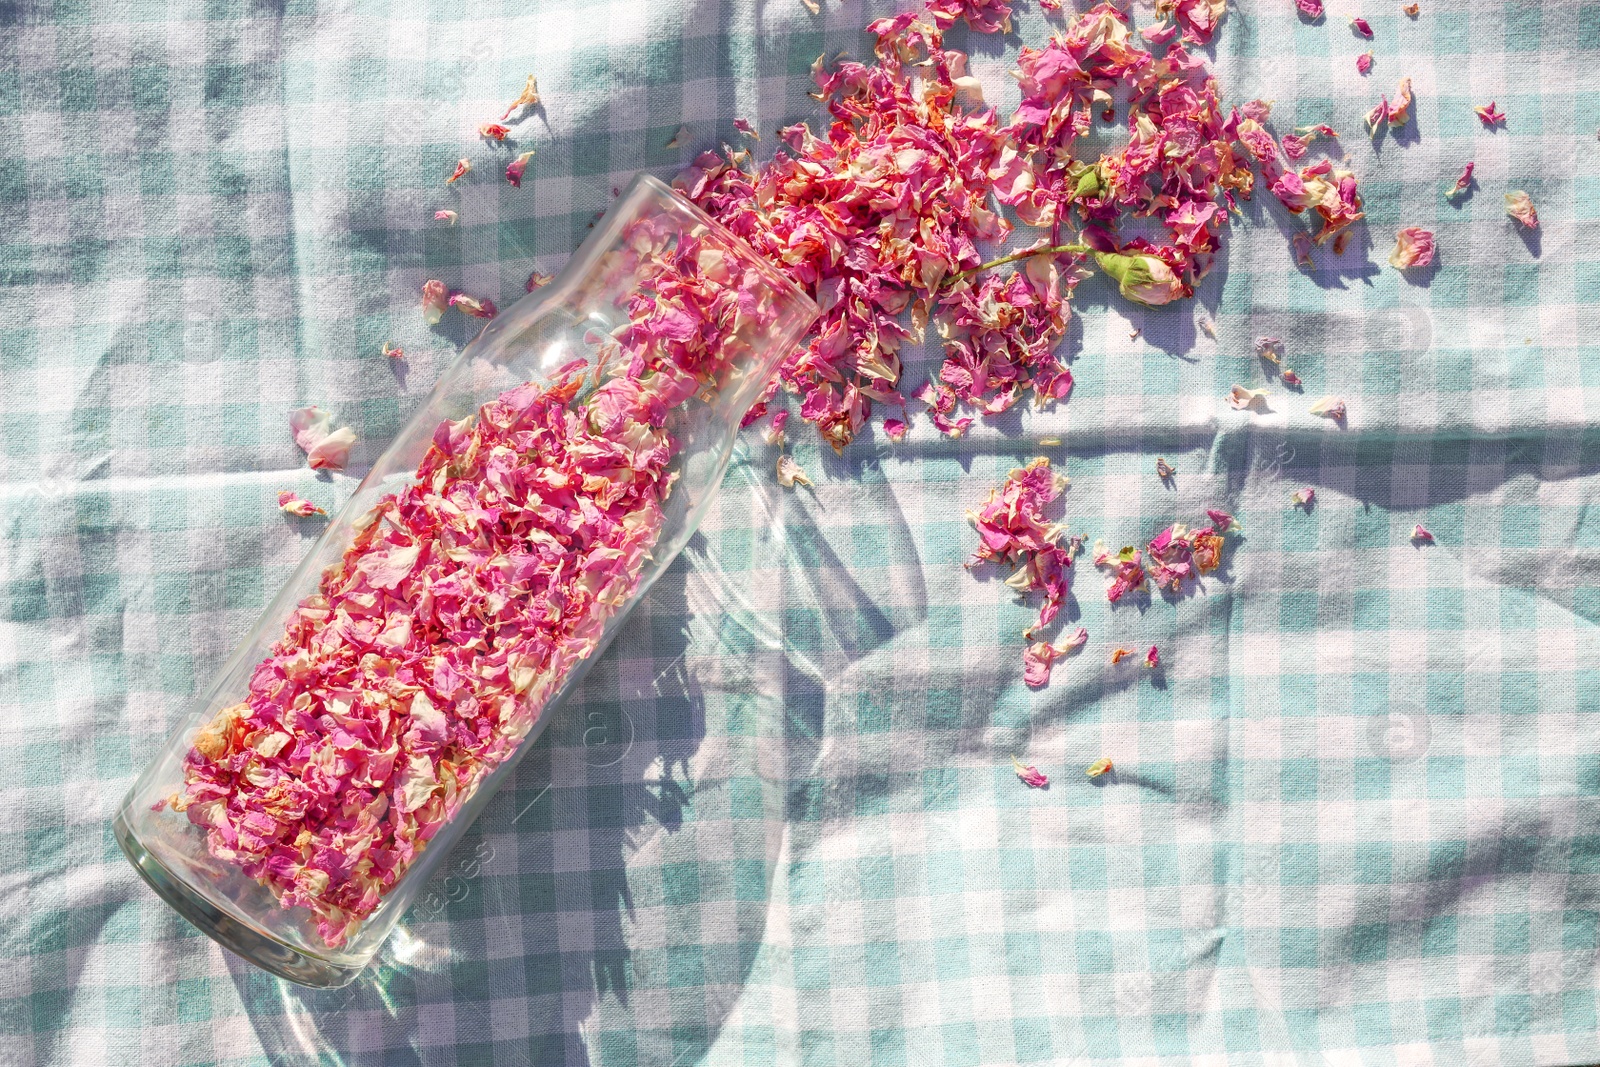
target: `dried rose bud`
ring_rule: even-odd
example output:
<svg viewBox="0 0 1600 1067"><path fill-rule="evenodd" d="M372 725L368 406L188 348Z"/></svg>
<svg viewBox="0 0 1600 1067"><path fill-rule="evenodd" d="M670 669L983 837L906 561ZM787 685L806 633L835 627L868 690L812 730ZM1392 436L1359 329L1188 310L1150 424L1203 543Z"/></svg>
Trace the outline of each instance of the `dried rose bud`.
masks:
<svg viewBox="0 0 1600 1067"><path fill-rule="evenodd" d="M436 211L434 217L435 221L443 221L451 225L457 224L458 216L458 212L450 209L442 209Z"/></svg>
<svg viewBox="0 0 1600 1067"><path fill-rule="evenodd" d="M1520 189L1504 195L1506 214L1528 229L1538 229L1538 217L1535 207L1527 193Z"/></svg>
<svg viewBox="0 0 1600 1067"><path fill-rule="evenodd" d="M1013 755L1012 760L1016 775L1024 784L1031 788L1044 788L1048 786L1048 777L1032 765L1023 766Z"/></svg>
<svg viewBox="0 0 1600 1067"><path fill-rule="evenodd" d="M455 308L468 315L474 317L488 319L493 318L497 313L497 309L491 299L485 298L475 298L463 293L456 293L449 298L449 306Z"/></svg>
<svg viewBox="0 0 1600 1067"><path fill-rule="evenodd" d="M492 139L502 143L511 132L509 127L500 123L484 123L479 126L478 131L479 136Z"/></svg>
<svg viewBox="0 0 1600 1067"><path fill-rule="evenodd" d="M1330 396L1323 398L1311 406L1310 413L1343 422L1347 414L1346 404L1343 398Z"/></svg>
<svg viewBox="0 0 1600 1067"><path fill-rule="evenodd" d="M1373 64L1373 51L1369 50L1357 56L1356 61L1356 66L1359 74L1366 75L1371 71Z"/></svg>
<svg viewBox="0 0 1600 1067"><path fill-rule="evenodd" d="M1154 255L1144 254L1125 255L1120 253L1095 252L1095 259L1102 270L1118 281L1121 295L1137 303L1153 306L1161 306L1186 295L1183 284L1168 264Z"/></svg>
<svg viewBox="0 0 1600 1067"><path fill-rule="evenodd" d="M1397 233L1395 246L1388 259L1389 264L1398 269L1424 268L1430 265L1434 258L1435 250L1433 233L1418 227L1402 227Z"/></svg>
<svg viewBox="0 0 1600 1067"><path fill-rule="evenodd" d="M450 303L450 296L448 288L442 281L429 279L422 287L422 310L425 323L429 325L437 325Z"/></svg>
<svg viewBox="0 0 1600 1067"><path fill-rule="evenodd" d="M279 508L286 513L302 517L308 517L312 515L325 515L326 511L314 504L297 496L292 490L279 491L277 499Z"/></svg>
<svg viewBox="0 0 1600 1067"><path fill-rule="evenodd" d="M1110 772L1115 768L1112 759L1102 757L1094 762L1086 769L1085 773L1087 777L1096 778L1102 776Z"/></svg>
<svg viewBox="0 0 1600 1067"><path fill-rule="evenodd" d="M471 171L472 165L468 159L462 157L457 163L452 173L446 180L447 184L452 184Z"/></svg>
<svg viewBox="0 0 1600 1067"><path fill-rule="evenodd" d="M528 162L535 154L532 149L519 155L508 164L505 175L509 183L516 187L520 188Z"/></svg>
<svg viewBox="0 0 1600 1067"><path fill-rule="evenodd" d="M786 455L781 455L777 461L777 475L780 486L787 488L791 488L797 484L808 486L813 484L804 471L793 459Z"/></svg>
<svg viewBox="0 0 1600 1067"><path fill-rule="evenodd" d="M516 111L523 106L537 107L541 99L537 89L536 77L530 74L520 95L507 109L503 115L502 120L509 118Z"/></svg>

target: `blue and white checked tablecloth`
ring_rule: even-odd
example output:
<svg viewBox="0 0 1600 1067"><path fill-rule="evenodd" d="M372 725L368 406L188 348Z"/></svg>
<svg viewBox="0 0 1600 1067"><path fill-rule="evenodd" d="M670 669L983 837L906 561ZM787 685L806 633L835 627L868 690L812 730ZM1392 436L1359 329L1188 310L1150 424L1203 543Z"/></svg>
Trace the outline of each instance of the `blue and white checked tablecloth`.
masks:
<svg viewBox="0 0 1600 1067"><path fill-rule="evenodd" d="M950 442L919 421L904 445L866 438L836 458L801 426L795 451L816 491L779 490L770 448L751 432L719 505L371 971L347 990L314 993L253 973L157 902L120 856L106 821L133 777L317 532L273 507L281 487L334 506L476 325L454 316L430 333L415 308L428 276L510 303L531 268L557 269L617 186L640 167L667 178L747 116L761 129L819 116L805 74L819 52L867 51L860 29L889 3L714 0L384 3L379 0L5 0L0 3L0 969L0 1063L22 1064L964 1065L968 1064L1565 1065L1600 1060L1600 732L1600 207L1600 4L1427 0L1414 22L1392 1L1333 0L1324 23L1306 25L1288 0L1240 0L1213 49L1228 100L1275 97L1277 127L1332 122L1364 184L1369 226L1347 255L1298 272L1277 207L1257 197L1193 305L1140 311L1096 279L1080 287L1070 404L1012 413ZM1117 547L1223 505L1245 526L1228 566L1197 595L1112 609L1092 568L1080 566L1071 607L1092 640L1041 692L1022 685L1019 634L1032 610L960 566L974 538L962 517L1011 466L1043 452L1069 473L1068 521ZM290 439L284 410L311 402L335 410L363 435L351 476L315 477ZM472 130L512 98L534 71L546 103L514 136L537 153L519 192ZM1308 391L1252 416L1223 404L1230 384L1262 385L1253 338L1278 334ZM991 100L1010 105L1015 48L1048 32L1031 5L1010 37L969 42ZM1359 117L1407 74L1418 92L1412 133L1368 144ZM1438 270L1407 279L1383 264L1396 226L1437 230ZM1522 235L1501 211L1508 188L1532 194L1543 225ZM1109 667L1112 646L1161 645L1162 672ZM1360 79L1349 15L1374 26L1375 72ZM1328 392L1349 398L1347 432L1304 412ZM1013 753L1053 776L1048 791L1026 790L1011 772ZM1441 193L1470 158L1480 187L1457 206ZM1471 110L1493 98L1510 120L1491 133ZM479 170L456 188L442 180L464 152ZM1104 754L1119 770L1097 785L1081 770ZM1179 468L1174 491L1152 475L1158 452ZM1288 506L1302 484L1319 494L1310 515ZM933 353L908 358L910 386L926 375ZM1420 520L1439 542L1419 549L1406 536Z"/></svg>

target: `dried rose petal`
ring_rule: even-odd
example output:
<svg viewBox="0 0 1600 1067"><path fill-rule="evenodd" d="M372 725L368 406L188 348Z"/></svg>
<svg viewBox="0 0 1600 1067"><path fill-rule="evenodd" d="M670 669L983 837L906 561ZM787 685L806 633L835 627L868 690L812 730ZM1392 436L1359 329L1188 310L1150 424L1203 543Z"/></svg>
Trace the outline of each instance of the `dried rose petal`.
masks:
<svg viewBox="0 0 1600 1067"><path fill-rule="evenodd" d="M315 514L325 515L326 511L314 504L297 496L292 490L283 490L278 493L277 499L279 508L286 513L302 517L308 517Z"/></svg>
<svg viewBox="0 0 1600 1067"><path fill-rule="evenodd" d="M326 469L333 470L343 470L347 464L350 451L356 440L355 432L348 427L343 427L322 438L307 454L309 467L314 470Z"/></svg>
<svg viewBox="0 0 1600 1067"><path fill-rule="evenodd" d="M1158 478L1163 480L1168 479L1176 475L1177 470L1172 466L1162 457L1157 456L1155 465Z"/></svg>
<svg viewBox="0 0 1600 1067"><path fill-rule="evenodd" d="M1470 161L1465 164L1462 174L1446 192L1446 197L1455 198L1469 192L1473 184L1473 173L1475 169L1475 163Z"/></svg>
<svg viewBox="0 0 1600 1067"><path fill-rule="evenodd" d="M1475 107L1475 111L1485 127L1492 128L1506 121L1506 115L1498 110L1495 101L1491 101L1488 105Z"/></svg>
<svg viewBox="0 0 1600 1067"><path fill-rule="evenodd" d="M821 15L821 7L817 0L799 0L812 15Z"/></svg>
<svg viewBox="0 0 1600 1067"><path fill-rule="evenodd" d="M548 284L555 279L553 275L534 270L530 274L525 284L525 290L530 293Z"/></svg>
<svg viewBox="0 0 1600 1067"><path fill-rule="evenodd" d="M1321 399L1311 406L1309 410L1312 414L1330 418L1336 421L1342 421L1346 418L1347 412L1346 403L1342 397L1329 396Z"/></svg>
<svg viewBox="0 0 1600 1067"><path fill-rule="evenodd" d="M1417 2L1402 6L1403 13L1412 18L1416 18L1420 11L1420 6Z"/></svg>
<svg viewBox="0 0 1600 1067"><path fill-rule="evenodd" d="M1372 68L1374 55L1372 51L1369 50L1358 55L1356 59L1356 66L1359 74L1364 75L1369 74Z"/></svg>
<svg viewBox="0 0 1600 1067"><path fill-rule="evenodd" d="M1157 645L1151 645L1145 657L1144 663L1147 668L1154 669L1160 666L1161 661Z"/></svg>
<svg viewBox="0 0 1600 1067"><path fill-rule="evenodd" d="M800 466L790 457L786 455L780 455L777 461L777 475L779 483L782 487L791 488L798 483L809 487L813 484Z"/></svg>
<svg viewBox="0 0 1600 1067"><path fill-rule="evenodd" d="M1416 524L1411 535L1411 540L1418 543L1435 543L1435 537L1430 531L1420 524Z"/></svg>
<svg viewBox="0 0 1600 1067"><path fill-rule="evenodd" d="M1233 385L1228 398L1229 405L1237 410L1246 410L1265 406L1264 401L1267 395L1265 390L1248 388L1238 384Z"/></svg>
<svg viewBox="0 0 1600 1067"><path fill-rule="evenodd" d="M1398 269L1423 268L1429 266L1434 258L1435 250L1433 233L1418 227L1402 227L1397 231L1396 244L1388 259L1389 264Z"/></svg>
<svg viewBox="0 0 1600 1067"><path fill-rule="evenodd" d="M483 123L478 128L478 136L500 141L504 141L511 131L509 127L500 123Z"/></svg>
<svg viewBox="0 0 1600 1067"><path fill-rule="evenodd" d="M673 135L664 146L666 148L675 148L679 147L688 139L691 134L691 128L687 125L680 125Z"/></svg>
<svg viewBox="0 0 1600 1067"><path fill-rule="evenodd" d="M1373 38L1374 34L1369 23L1364 18L1358 17L1352 17L1350 21L1350 25L1353 30L1360 35L1369 39Z"/></svg>
<svg viewBox="0 0 1600 1067"><path fill-rule="evenodd" d="M536 154L532 149L520 154L508 163L505 173L507 181L515 187L520 188L529 160Z"/></svg>
<svg viewBox="0 0 1600 1067"><path fill-rule="evenodd" d="M386 357L397 360L404 358L405 354L403 348L396 346L392 346L390 342L385 341L382 346L381 352Z"/></svg>
<svg viewBox="0 0 1600 1067"><path fill-rule="evenodd" d="M785 427L790 414L786 409L774 414L768 428L762 433L766 443L772 446L781 448L786 442Z"/></svg>
<svg viewBox="0 0 1600 1067"><path fill-rule="evenodd" d="M886 418L883 423L884 430L887 437L892 441L898 442L903 440L907 431L907 425L904 420L896 418Z"/></svg>
<svg viewBox="0 0 1600 1067"><path fill-rule="evenodd" d="M1016 776L1026 785L1031 788L1044 788L1048 786L1049 778L1032 765L1022 765L1013 755L1012 760Z"/></svg>
<svg viewBox="0 0 1600 1067"><path fill-rule="evenodd" d="M747 119L739 118L735 118L732 123L735 129L755 140L759 141L760 137L759 133Z"/></svg>
<svg viewBox="0 0 1600 1067"><path fill-rule="evenodd" d="M524 87L518 97L506 110L502 117L502 121L508 118L520 108L525 107L538 107L541 101L535 76L531 74L527 76Z"/></svg>
<svg viewBox="0 0 1600 1067"><path fill-rule="evenodd" d="M1115 768L1112 760L1108 758L1102 757L1094 762L1086 769L1085 774L1091 778L1096 778L1104 775L1110 772Z"/></svg>
<svg viewBox="0 0 1600 1067"><path fill-rule="evenodd" d="M1216 531L1221 532L1227 532L1233 530L1237 530L1241 528L1234 516L1227 512L1217 509L1207 509L1206 513Z"/></svg>
<svg viewBox="0 0 1600 1067"><path fill-rule="evenodd" d="M462 157L456 164L451 174L446 180L446 184L452 184L468 173L472 170L472 165L468 159Z"/></svg>
<svg viewBox="0 0 1600 1067"><path fill-rule="evenodd" d="M444 312L450 304L450 296L448 288L442 281L430 279L422 286L422 310L425 324L434 325L441 321Z"/></svg>
<svg viewBox="0 0 1600 1067"><path fill-rule="evenodd" d="M450 209L442 209L436 211L434 217L435 221L443 221L451 225L457 224L458 216L458 212Z"/></svg>
<svg viewBox="0 0 1600 1067"><path fill-rule="evenodd" d="M1385 120L1390 127L1404 125L1409 119L1409 114L1413 99L1411 78L1402 78L1397 89L1396 102L1386 105Z"/></svg>
<svg viewBox="0 0 1600 1067"><path fill-rule="evenodd" d="M314 405L289 411L289 421L294 441L303 452L309 452L331 432L332 418L331 414Z"/></svg>
<svg viewBox="0 0 1600 1067"><path fill-rule="evenodd" d="M1320 19L1324 13L1323 0L1296 0L1296 4L1301 14L1312 21Z"/></svg>
<svg viewBox="0 0 1600 1067"><path fill-rule="evenodd" d="M1520 189L1504 195L1506 214L1528 229L1538 229L1538 216L1534 205L1528 194Z"/></svg>
<svg viewBox="0 0 1600 1067"><path fill-rule="evenodd" d="M1304 384L1299 375L1292 369L1286 367L1281 370L1279 377L1281 381L1286 385L1292 387L1298 387Z"/></svg>
<svg viewBox="0 0 1600 1067"><path fill-rule="evenodd" d="M1293 506L1302 507L1309 511L1315 499L1315 489L1312 487L1305 487L1296 491L1292 496L1292 500Z"/></svg>
<svg viewBox="0 0 1600 1067"><path fill-rule="evenodd" d="M1134 650L1120 647L1114 649L1111 655L1111 663L1114 665L1119 663L1124 659L1136 654Z"/></svg>
<svg viewBox="0 0 1600 1067"><path fill-rule="evenodd" d="M488 319L494 317L497 313L497 309L492 300L485 298L476 298L464 293L455 293L449 297L449 306L473 317Z"/></svg>

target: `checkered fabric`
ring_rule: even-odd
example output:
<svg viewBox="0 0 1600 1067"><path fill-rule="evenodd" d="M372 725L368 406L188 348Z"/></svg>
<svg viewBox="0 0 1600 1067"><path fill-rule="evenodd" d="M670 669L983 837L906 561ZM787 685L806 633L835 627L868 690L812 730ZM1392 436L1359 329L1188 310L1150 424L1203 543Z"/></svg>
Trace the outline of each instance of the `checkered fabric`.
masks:
<svg viewBox="0 0 1600 1067"><path fill-rule="evenodd" d="M335 507L477 325L454 314L430 332L416 310L425 277L510 304L530 269L555 270L632 172L669 176L747 116L763 131L819 115L805 73L819 52L866 54L861 28L889 3L716 0L473 2L3 0L0 4L0 941L0 1063L19 1064L971 1065L1568 1065L1600 1060L1600 731L1600 258L1592 241L1600 204L1600 5L1423 0L1420 16L1339 0L1312 26L1285 0L1240 2L1211 49L1228 100L1275 97L1277 129L1329 121L1361 182L1369 217L1348 252L1298 271L1284 236L1292 221L1266 196L1246 205L1196 302L1136 309L1096 278L1079 289L1069 404L1004 414L952 442L917 417L903 445L869 435L837 458L800 425L792 448L816 489L780 490L771 447L747 433L721 501L372 968L348 989L314 993L256 973L188 926L137 881L107 823L132 779L319 530L274 509L279 488ZM1222 570L1193 594L1108 606L1104 578L1080 559L1067 612L1091 637L1037 692L1022 684L1021 631L1033 614L993 573L962 568L975 537L962 518L1009 469L1039 453L1070 475L1066 520L1116 548L1224 506L1244 524ZM316 477L290 439L284 410L314 402L361 433L351 476ZM1031 3L1005 39L951 34L1004 111L1015 50L1049 32ZM1416 85L1415 125L1371 144L1360 117L1404 75ZM1396 227L1410 223L1438 232L1438 267L1403 277L1384 263ZM475 139L532 71L546 100L502 148ZM1265 381L1252 339L1279 335L1305 394ZM1513 187L1533 195L1542 227L1521 233L1501 207ZM1269 387L1267 412L1235 412L1222 401L1232 383ZM1375 27L1373 74L1357 75L1356 13ZM1306 413L1326 393L1349 400L1346 429ZM536 148L521 191L499 177L506 157ZM1470 158L1479 186L1457 205L1441 195ZM1046 791L1017 781L1013 754L1052 776ZM926 377L937 353L906 352L910 387ZM1471 111L1493 98L1510 118L1491 131ZM463 154L477 169L456 187L443 180ZM1158 453L1179 470L1170 489L1152 471ZM1318 491L1309 514L1289 507L1301 485ZM1103 755L1117 771L1092 782L1082 769Z"/></svg>

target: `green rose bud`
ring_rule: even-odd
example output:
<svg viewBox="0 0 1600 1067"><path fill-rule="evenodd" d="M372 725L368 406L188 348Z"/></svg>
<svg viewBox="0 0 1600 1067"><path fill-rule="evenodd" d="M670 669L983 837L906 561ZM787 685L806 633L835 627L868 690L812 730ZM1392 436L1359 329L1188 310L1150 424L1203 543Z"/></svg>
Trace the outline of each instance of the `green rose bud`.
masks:
<svg viewBox="0 0 1600 1067"><path fill-rule="evenodd" d="M1104 272L1118 281L1121 295L1134 302L1151 306L1164 305L1184 295L1182 284L1169 266L1157 257L1148 254L1126 255L1118 253L1096 252L1095 259Z"/></svg>

